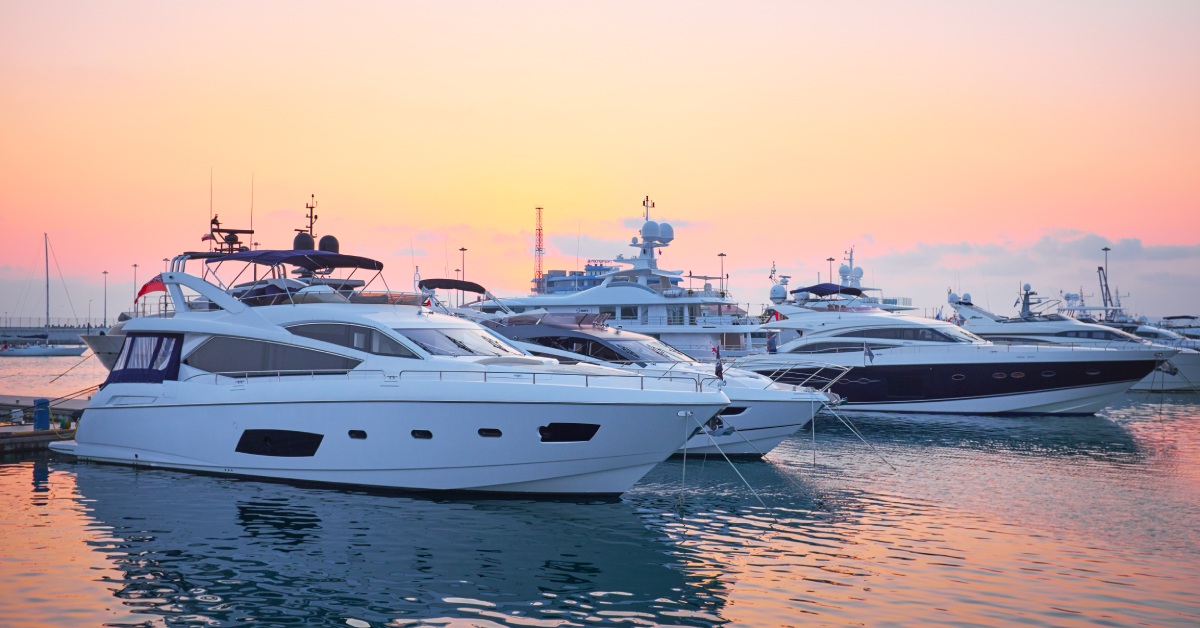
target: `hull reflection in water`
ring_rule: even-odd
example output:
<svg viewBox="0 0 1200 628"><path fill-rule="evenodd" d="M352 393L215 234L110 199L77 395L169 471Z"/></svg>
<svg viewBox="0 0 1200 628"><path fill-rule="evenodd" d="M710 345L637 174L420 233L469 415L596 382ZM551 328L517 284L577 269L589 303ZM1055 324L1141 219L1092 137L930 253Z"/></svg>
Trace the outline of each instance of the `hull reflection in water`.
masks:
<svg viewBox="0 0 1200 628"><path fill-rule="evenodd" d="M58 463L55 470L75 473L80 499L98 524L110 529L111 543L97 546L125 576L112 590L133 611L153 621L183 621L220 624L395 625L477 616L481 623L545 626L629 620L688 625L719 624L721 597L713 582L687 576L674 567L673 548L654 536L628 503L496 500L440 501L330 490L322 491L157 470L138 470L105 465Z"/></svg>

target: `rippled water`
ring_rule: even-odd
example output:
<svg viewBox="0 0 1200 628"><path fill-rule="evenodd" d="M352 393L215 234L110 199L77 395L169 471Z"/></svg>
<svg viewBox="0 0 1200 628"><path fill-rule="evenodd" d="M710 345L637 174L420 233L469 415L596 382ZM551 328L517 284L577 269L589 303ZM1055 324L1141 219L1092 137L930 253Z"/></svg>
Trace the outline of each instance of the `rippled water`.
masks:
<svg viewBox="0 0 1200 628"><path fill-rule="evenodd" d="M1132 395L1095 418L999 418L895 415L850 415L863 440L834 418L819 418L814 433L797 434L761 462L667 461L617 502L438 499L321 489L75 462L41 455L1 459L0 625L329 625L356 626L458 625L567 626L608 625L1031 625L1192 626L1200 623L1200 396Z"/></svg>

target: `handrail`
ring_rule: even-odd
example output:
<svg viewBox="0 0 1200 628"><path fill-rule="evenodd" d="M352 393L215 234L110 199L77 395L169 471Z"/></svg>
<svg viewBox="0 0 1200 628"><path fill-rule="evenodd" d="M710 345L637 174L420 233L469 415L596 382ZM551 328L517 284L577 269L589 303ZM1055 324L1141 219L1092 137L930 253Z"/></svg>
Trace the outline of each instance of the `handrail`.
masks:
<svg viewBox="0 0 1200 628"><path fill-rule="evenodd" d="M680 390L671 384L686 384L695 392L703 392L702 378L697 375L646 375L634 373L606 374L539 371L500 371L457 369L436 370L403 370L392 372L380 370L290 370L242 371L195 374L182 381L189 382L211 378L214 384L222 383L222 378L241 384L252 381L262 381L267 378L279 383L287 379L306 377L312 381L318 378L343 377L347 380L380 380L384 382L398 382L406 378L424 381L472 381L486 383L521 383L551 385L580 385L571 382L581 382L584 387L623 388L628 389L636 382L636 388L642 390ZM616 382L627 383L631 386L603 385L603 382ZM647 386L647 382L660 383L663 387Z"/></svg>

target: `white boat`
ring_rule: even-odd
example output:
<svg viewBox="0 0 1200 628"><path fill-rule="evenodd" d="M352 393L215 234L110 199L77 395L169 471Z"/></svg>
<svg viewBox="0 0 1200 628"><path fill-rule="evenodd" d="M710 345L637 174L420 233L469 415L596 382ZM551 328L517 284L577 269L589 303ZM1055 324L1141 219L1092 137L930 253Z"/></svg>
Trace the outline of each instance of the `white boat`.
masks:
<svg viewBox="0 0 1200 628"><path fill-rule="evenodd" d="M370 293L331 273L382 270L378 261L326 251L298 250L183 254L160 276L174 305L174 316L136 318L125 323L125 344L106 382L88 403L74 440L55 443L52 450L89 460L239 476L399 489L545 493L620 494L673 452L729 402L723 392L701 389L692 377L644 377L610 369L558 365L524 355L471 322L398 303L393 293ZM250 288L236 291L218 278L221 267L242 262L268 268ZM203 258L213 269L207 280L184 271L189 259ZM291 270L324 280L293 286L286 280Z"/></svg>
<svg viewBox="0 0 1200 628"><path fill-rule="evenodd" d="M715 350L727 357L746 354L752 349L759 322L734 300L725 286L725 277L686 274L679 270L666 270L658 267L658 250L668 247L674 239L674 230L671 224L651 221L649 211L654 206L648 197L643 202L645 222L630 244L638 253L632 257L619 256L611 262L627 267L598 275L599 285L578 292L558 294L543 294L503 299L506 305L517 313L539 310L555 313L586 314L608 314L611 325L654 337L699 360L713 360ZM495 300L486 300L470 305L484 313L494 313L500 309ZM720 282L714 289L713 280Z"/></svg>
<svg viewBox="0 0 1200 628"><path fill-rule="evenodd" d="M730 405L709 421L702 432L689 439L677 453L683 455L706 454L734 456L763 456L804 425L823 407L837 405L838 396L828 391L828 382L820 390L807 386L777 383L766 377L746 370L721 367L718 372L712 364L702 364L663 342L644 335L607 326L594 315L520 315L486 321L485 326L503 336L519 348L535 356L553 358L562 363L585 363L609 365L645 375L686 375L696 377L707 387L722 390L730 400ZM824 382L836 378L849 369L825 365Z"/></svg>
<svg viewBox="0 0 1200 628"><path fill-rule="evenodd" d="M1183 344L1162 344L1107 325L1086 322L1051 310L1058 304L1057 300L1043 300L1025 283L1020 296L1021 311L1014 317L1000 316L972 302L970 294L958 295L951 293L949 300L964 328L993 342L1017 345L1094 347L1138 352L1159 358L1158 365L1132 386L1130 390L1160 392L1164 391L1183 392L1200 390L1200 352ZM1076 304L1075 311L1084 311Z"/></svg>
<svg viewBox="0 0 1200 628"><path fill-rule="evenodd" d="M45 260L45 286L46 294L45 343L32 343L10 344L6 342L0 346L0 357L42 357L65 356L80 356L88 349L82 345L52 345L49 341L51 328L50 323L50 296L48 259L49 261L48 234L44 234Z"/></svg>
<svg viewBox="0 0 1200 628"><path fill-rule="evenodd" d="M781 335L781 341L772 353L745 356L732 364L788 383L812 378L813 372L805 361L817 360L854 367L848 376L834 383L831 389L842 398L844 409L862 411L987 414L1092 414L1106 406L1160 364L1162 357L1146 351L1090 349L1074 347L1030 347L993 344L949 322L882 311L873 307L816 309L785 302L777 284L773 289L773 321L762 326Z"/></svg>

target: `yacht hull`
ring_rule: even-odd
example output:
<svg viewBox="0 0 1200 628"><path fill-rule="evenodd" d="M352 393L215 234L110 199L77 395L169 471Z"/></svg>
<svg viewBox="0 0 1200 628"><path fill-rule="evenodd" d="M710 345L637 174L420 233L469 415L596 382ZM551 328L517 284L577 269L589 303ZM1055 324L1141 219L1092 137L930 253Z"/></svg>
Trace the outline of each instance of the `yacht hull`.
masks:
<svg viewBox="0 0 1200 628"><path fill-rule="evenodd" d="M21 347L12 347L0 350L0 357L49 357L78 356L83 354L88 349L84 346L68 345L32 345Z"/></svg>
<svg viewBox="0 0 1200 628"><path fill-rule="evenodd" d="M1094 414L1129 389L1157 366L1158 360L1146 352L1133 356L1089 356L1079 351L1079 359L1068 361L1028 361L960 363L884 363L882 356L873 364L855 366L849 374L830 388L845 400L840 407L852 411L990 414ZM746 367L785 383L801 383L813 375L813 368L759 367L741 364Z"/></svg>
<svg viewBox="0 0 1200 628"><path fill-rule="evenodd" d="M339 392L357 400L323 399L305 393L306 384L256 384L252 402L239 401L236 387L181 385L109 385L88 405L74 439L51 448L87 460L218 474L393 489L530 493L620 494L677 449L691 434L687 412L706 421L727 403L722 394L645 391L645 403L604 403L601 389L548 391L556 387L513 384L511 394L495 396L497 384L489 384L493 397L484 401L470 384L445 384L437 397L409 384L390 390L346 382ZM542 392L556 392L559 398L539 397Z"/></svg>
<svg viewBox="0 0 1200 628"><path fill-rule="evenodd" d="M675 455L720 455L746 457L750 456L761 457L809 422L823 406L811 393L796 394L794 399L786 399L787 394L779 391L750 391L725 388L731 402L727 408L705 424L702 431L688 440L684 447L677 451Z"/></svg>
<svg viewBox="0 0 1200 628"><path fill-rule="evenodd" d="M1167 361L1156 368L1148 375L1136 383L1130 390L1141 392L1200 392L1200 352L1187 351L1178 353Z"/></svg>

